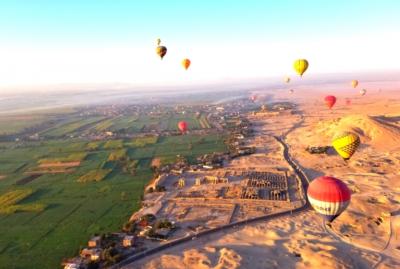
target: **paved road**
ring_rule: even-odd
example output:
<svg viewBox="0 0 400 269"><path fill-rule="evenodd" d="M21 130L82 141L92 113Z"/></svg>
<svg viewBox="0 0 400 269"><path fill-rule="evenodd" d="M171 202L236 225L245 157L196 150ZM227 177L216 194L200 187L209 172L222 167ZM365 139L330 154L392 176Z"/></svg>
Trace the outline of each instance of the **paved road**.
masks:
<svg viewBox="0 0 400 269"><path fill-rule="evenodd" d="M179 246L183 245L185 243L200 239L215 233L222 231L228 231L231 229L233 229L262 221L264 222L267 221L282 217L285 217L291 215L296 215L304 211L309 209L309 205L307 200L301 207L288 211L281 212L251 219L246 220L232 223L212 229L204 231L188 236L171 241L159 246L131 256L111 268L113 269L124 268L133 268L133 264L134 262L144 258L161 252L172 247ZM301 183L302 189L303 194L305 194L308 186L309 180L305 174L297 164L292 160L290 156L288 147L282 138L278 137L273 137L283 146L283 154L285 159L292 168L297 176Z"/></svg>

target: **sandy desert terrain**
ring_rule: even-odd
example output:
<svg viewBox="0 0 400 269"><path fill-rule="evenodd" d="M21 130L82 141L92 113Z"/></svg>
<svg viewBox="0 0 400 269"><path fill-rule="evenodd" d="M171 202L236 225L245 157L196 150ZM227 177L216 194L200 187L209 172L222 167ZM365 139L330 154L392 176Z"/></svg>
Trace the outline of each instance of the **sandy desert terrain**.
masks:
<svg viewBox="0 0 400 269"><path fill-rule="evenodd" d="M368 89L367 95L360 97L357 90L342 89L337 85L330 85L316 89L299 87L292 95L285 88L274 98L278 100L292 100L299 104L300 115L278 116L265 119L265 125L257 127L259 136L254 138L254 143L268 142L270 135L287 135L285 139L290 148L290 153L293 158L304 170L310 179L323 175L331 175L341 179L348 185L352 192L352 200L346 211L332 223L331 228L312 209L290 217L283 217L268 222L249 225L243 228L234 228L167 250L161 255L148 257L135 264L135 268L373 268L400 268L400 262L400 86L396 82L391 83L371 83L360 86ZM304 150L308 146L326 146L331 144L332 135L341 130L349 130L357 133L361 139L361 145L351 160L346 163L333 151L327 154L313 155ZM277 147L270 141L264 150L272 156L270 160L261 152L236 160L230 165L237 166L280 165ZM328 94L335 94L338 99L334 108L328 111L322 99ZM344 98L351 98L351 104L347 105Z"/></svg>

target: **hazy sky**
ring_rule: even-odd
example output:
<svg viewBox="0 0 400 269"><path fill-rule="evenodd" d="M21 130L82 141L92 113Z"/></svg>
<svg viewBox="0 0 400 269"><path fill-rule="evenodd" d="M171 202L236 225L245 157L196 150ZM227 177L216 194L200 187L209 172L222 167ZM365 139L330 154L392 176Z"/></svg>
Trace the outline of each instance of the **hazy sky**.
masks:
<svg viewBox="0 0 400 269"><path fill-rule="evenodd" d="M221 1L216 0L182 1L86 0L0 0L0 85L27 85L61 83L124 82L161 84L166 83L186 83L237 78L257 78L275 76L294 75L291 64L295 58L307 58L311 64L306 76L322 73L399 70L400 56L400 1L371 0L299 1L280 0L262 1ZM159 36L169 51L162 62L155 53L156 40ZM188 71L183 70L179 62L185 57L192 59L192 65Z"/></svg>

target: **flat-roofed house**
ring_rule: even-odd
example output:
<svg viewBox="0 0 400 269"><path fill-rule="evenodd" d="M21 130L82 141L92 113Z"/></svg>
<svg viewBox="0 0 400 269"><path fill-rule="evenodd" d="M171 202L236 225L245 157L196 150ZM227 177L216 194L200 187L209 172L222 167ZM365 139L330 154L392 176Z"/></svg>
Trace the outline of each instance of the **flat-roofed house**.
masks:
<svg viewBox="0 0 400 269"><path fill-rule="evenodd" d="M80 256L83 258L90 258L91 261L98 261L100 259L101 251L99 248L85 248L81 251Z"/></svg>
<svg viewBox="0 0 400 269"><path fill-rule="evenodd" d="M125 247L133 247L135 242L135 237L132 235L127 235L123 237L122 245Z"/></svg>
<svg viewBox="0 0 400 269"><path fill-rule="evenodd" d="M92 248L99 247L101 242L101 237L99 236L95 236L91 238L88 242L88 246Z"/></svg>
<svg viewBox="0 0 400 269"><path fill-rule="evenodd" d="M65 263L64 269L80 269L81 267L81 265L76 263L67 263L66 265Z"/></svg>

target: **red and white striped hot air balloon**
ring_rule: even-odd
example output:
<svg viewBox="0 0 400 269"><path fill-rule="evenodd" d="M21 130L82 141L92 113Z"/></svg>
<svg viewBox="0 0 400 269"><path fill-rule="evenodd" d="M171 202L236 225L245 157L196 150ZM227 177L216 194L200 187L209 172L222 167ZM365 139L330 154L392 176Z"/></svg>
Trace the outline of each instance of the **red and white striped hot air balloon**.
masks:
<svg viewBox="0 0 400 269"><path fill-rule="evenodd" d="M307 192L307 196L310 203L313 208L327 220L330 222L334 220L337 217L346 209L350 202L351 196L351 192L344 182L336 178L328 176L322 176L312 181L309 185Z"/></svg>

